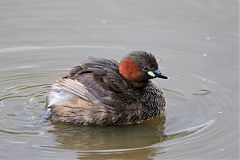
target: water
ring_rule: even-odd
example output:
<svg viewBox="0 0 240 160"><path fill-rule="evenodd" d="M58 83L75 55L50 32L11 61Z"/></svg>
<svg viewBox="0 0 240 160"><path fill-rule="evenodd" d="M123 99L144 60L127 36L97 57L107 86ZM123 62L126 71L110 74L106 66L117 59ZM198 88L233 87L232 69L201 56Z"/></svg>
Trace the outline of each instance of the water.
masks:
<svg viewBox="0 0 240 160"><path fill-rule="evenodd" d="M238 143L239 118L238 113L238 83L238 6L237 1L227 1L209 0L199 1L195 0L171 1L88 1L44 1L0 1L0 133L0 159L90 159L234 159L238 159L239 148ZM125 126L79 127L65 124L53 123L41 123L44 112L45 99L51 84L57 79L65 75L70 68L84 61L87 56L104 57L118 60L131 51L140 49L151 51L158 58L162 72L169 76L170 80L155 80L164 90L167 100L166 117L156 118L138 125Z"/></svg>

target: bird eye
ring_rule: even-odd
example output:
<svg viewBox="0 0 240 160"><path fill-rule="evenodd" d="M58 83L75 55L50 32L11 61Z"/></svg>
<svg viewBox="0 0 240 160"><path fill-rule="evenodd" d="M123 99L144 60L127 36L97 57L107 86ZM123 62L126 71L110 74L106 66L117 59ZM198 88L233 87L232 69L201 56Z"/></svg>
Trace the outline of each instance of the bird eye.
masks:
<svg viewBox="0 0 240 160"><path fill-rule="evenodd" d="M145 71L148 71L149 69L149 67L145 66L143 66L143 70Z"/></svg>

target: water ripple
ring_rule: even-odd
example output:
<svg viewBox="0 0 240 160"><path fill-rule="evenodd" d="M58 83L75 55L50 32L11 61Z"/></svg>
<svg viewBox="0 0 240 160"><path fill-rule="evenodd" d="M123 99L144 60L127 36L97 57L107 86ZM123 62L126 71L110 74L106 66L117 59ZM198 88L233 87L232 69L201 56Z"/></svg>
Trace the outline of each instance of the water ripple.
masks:
<svg viewBox="0 0 240 160"><path fill-rule="evenodd" d="M121 46L109 46L93 45L59 45L57 46L24 46L14 47L4 48L0 48L0 53L17 52L33 50L41 50L56 49L73 48L88 48L95 49L93 48L102 49L125 49Z"/></svg>

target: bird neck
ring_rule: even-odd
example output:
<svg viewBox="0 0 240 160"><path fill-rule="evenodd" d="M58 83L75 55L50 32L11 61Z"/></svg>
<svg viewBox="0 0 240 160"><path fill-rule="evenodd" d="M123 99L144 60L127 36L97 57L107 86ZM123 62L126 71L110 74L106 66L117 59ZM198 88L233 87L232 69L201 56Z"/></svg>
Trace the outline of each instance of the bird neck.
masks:
<svg viewBox="0 0 240 160"><path fill-rule="evenodd" d="M133 82L129 82L133 85L134 88L144 88L146 85L147 87L148 81L146 83L145 81L143 82L137 82L131 81Z"/></svg>

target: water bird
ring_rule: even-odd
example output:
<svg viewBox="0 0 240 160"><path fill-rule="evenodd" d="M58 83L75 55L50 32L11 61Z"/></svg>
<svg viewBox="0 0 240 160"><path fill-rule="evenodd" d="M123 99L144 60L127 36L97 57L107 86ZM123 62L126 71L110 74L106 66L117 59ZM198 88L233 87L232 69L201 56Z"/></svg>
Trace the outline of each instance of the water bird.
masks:
<svg viewBox="0 0 240 160"><path fill-rule="evenodd" d="M53 121L67 122L79 125L122 125L139 123L157 116L164 115L166 103L163 91L158 85L150 80L156 78L168 79L168 77L162 74L158 68L158 64L153 54L145 51L132 51L121 60L120 63L114 60L97 58L89 58L82 64L74 67L67 75L61 78L55 83L52 86L48 94L47 99L46 110L47 110L45 118L49 118Z"/></svg>

